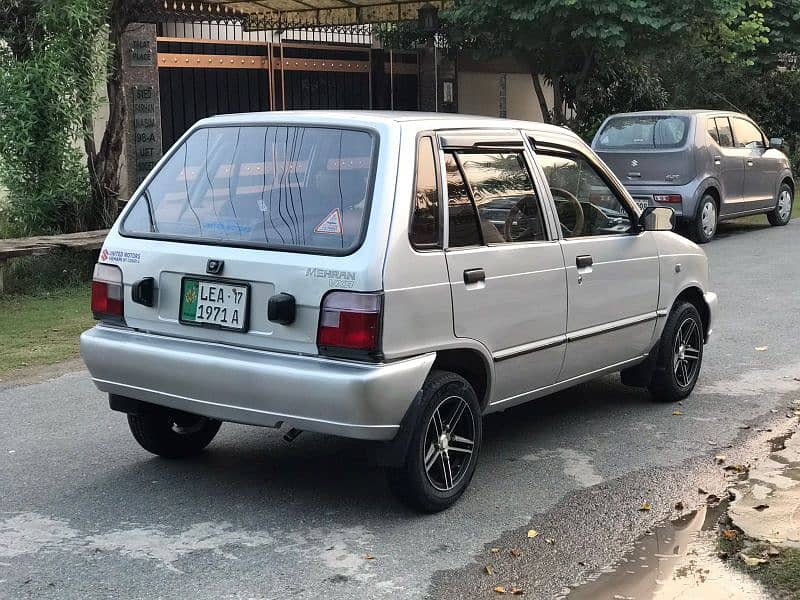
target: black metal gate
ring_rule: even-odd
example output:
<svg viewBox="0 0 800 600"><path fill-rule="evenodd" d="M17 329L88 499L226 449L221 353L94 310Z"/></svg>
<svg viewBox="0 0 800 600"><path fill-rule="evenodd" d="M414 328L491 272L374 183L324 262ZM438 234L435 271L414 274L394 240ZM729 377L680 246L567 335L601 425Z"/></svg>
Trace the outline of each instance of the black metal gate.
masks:
<svg viewBox="0 0 800 600"><path fill-rule="evenodd" d="M164 151L199 119L219 114L290 109L372 109L417 110L419 105L418 57L416 52L389 52L368 47L328 43L274 43L258 41L225 41L162 36L158 38L158 60L161 100Z"/></svg>

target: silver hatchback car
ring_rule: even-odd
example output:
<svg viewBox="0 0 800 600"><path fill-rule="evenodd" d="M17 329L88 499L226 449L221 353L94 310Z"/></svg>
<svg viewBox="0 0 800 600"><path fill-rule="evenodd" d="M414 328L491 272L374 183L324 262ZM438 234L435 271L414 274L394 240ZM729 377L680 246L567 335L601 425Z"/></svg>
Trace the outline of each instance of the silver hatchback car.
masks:
<svg viewBox="0 0 800 600"><path fill-rule="evenodd" d="M713 239L719 221L755 214L766 214L772 225L786 225L791 217L795 186L788 158L781 150L784 141L778 138L769 140L754 122L744 114L720 111L698 110L643 112L612 115L604 122L593 141L593 148L613 170L628 189L639 206L671 206L687 225L692 238L700 244Z"/></svg>
<svg viewBox="0 0 800 600"><path fill-rule="evenodd" d="M697 382L718 299L710 289L707 258L695 244L670 232L674 220L671 208L639 209L613 174L579 138L567 130L535 123L455 116L354 112L289 112L218 117L200 122L179 141L144 182L108 236L95 271L91 308L100 323L81 337L82 354L97 387L109 394L111 409L126 413L133 436L146 450L169 459L195 455L211 442L223 421L286 429L290 441L303 430L376 441L392 487L410 504L424 511L444 510L459 498L473 476L482 442L482 417L618 370L627 384L649 389L657 400L672 401L687 397Z"/></svg>

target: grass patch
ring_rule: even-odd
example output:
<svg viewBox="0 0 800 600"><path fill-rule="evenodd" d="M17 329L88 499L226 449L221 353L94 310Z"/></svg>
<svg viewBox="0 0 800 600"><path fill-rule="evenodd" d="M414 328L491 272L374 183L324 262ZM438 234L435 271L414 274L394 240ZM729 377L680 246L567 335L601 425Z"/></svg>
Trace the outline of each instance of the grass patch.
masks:
<svg viewBox="0 0 800 600"><path fill-rule="evenodd" d="M79 335L94 324L90 308L90 286L85 285L64 288L48 294L0 296L0 340L4 340L0 347L0 377L27 367L53 364L77 357L79 353Z"/></svg>
<svg viewBox="0 0 800 600"><path fill-rule="evenodd" d="M797 600L800 596L800 550L791 548L778 548L778 556L769 556L770 545L762 542L748 539L742 536L741 532L737 530L738 535L732 540L726 539L724 535L720 535L718 545L720 552L728 557L729 563L744 572L757 581L768 591L771 597L777 600ZM750 557L767 559L765 563L752 567L748 567L739 556L740 551Z"/></svg>

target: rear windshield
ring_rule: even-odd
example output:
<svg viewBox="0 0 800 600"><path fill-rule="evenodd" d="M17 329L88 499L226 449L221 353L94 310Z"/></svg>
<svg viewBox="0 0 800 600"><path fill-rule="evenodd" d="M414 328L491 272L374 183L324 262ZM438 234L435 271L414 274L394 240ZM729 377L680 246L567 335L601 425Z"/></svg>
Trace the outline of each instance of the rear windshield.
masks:
<svg viewBox="0 0 800 600"><path fill-rule="evenodd" d="M689 121L688 117L663 116L629 116L623 117L611 118L598 137L597 147L601 149L645 149L674 148L682 146L686 142L689 126Z"/></svg>
<svg viewBox="0 0 800 600"><path fill-rule="evenodd" d="M362 131L332 128L281 126L263 127L246 126L200 129L190 136L167 161L132 208L123 224L123 233L157 238L182 239L212 243L270 248L341 253L352 251L360 244L369 204L376 149L375 136Z"/></svg>

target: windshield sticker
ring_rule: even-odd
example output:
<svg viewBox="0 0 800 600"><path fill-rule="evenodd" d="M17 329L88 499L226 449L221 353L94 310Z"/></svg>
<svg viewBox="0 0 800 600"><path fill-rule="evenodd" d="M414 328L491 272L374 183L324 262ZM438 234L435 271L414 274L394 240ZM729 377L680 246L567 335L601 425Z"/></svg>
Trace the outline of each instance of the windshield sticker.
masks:
<svg viewBox="0 0 800 600"><path fill-rule="evenodd" d="M111 250L104 248L100 254L101 262L113 263L138 264L141 262L141 254L124 250Z"/></svg>
<svg viewBox="0 0 800 600"><path fill-rule="evenodd" d="M326 234L342 235L341 213L338 208L332 211L314 230L315 233Z"/></svg>

